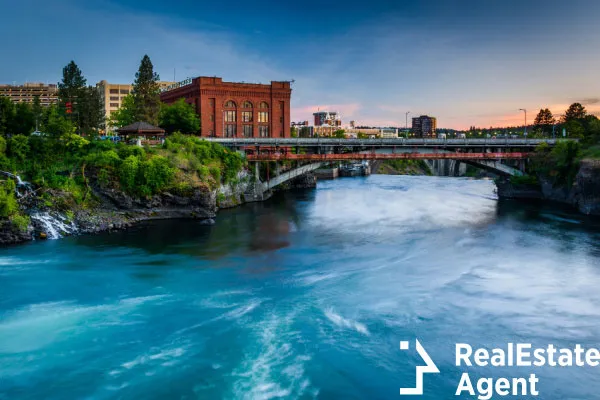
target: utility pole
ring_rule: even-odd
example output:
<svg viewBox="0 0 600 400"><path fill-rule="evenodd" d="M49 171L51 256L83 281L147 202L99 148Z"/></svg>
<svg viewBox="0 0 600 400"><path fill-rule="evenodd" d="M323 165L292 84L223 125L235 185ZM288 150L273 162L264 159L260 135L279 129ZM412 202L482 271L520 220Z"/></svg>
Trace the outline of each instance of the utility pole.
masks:
<svg viewBox="0 0 600 400"><path fill-rule="evenodd" d="M527 113L526 109L522 108L518 110L523 111L524 111L525 120L524 135L526 138L527 134Z"/></svg>

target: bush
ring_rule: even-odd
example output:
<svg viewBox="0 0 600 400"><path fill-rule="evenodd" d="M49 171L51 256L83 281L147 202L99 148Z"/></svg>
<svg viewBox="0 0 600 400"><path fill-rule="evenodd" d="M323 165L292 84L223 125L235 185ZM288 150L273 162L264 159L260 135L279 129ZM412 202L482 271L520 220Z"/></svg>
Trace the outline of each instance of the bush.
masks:
<svg viewBox="0 0 600 400"><path fill-rule="evenodd" d="M130 192L134 192L135 188L136 178L138 174L139 165L140 163L138 158L134 155L130 155L122 162L119 168L119 178L122 186L125 190Z"/></svg>
<svg viewBox="0 0 600 400"><path fill-rule="evenodd" d="M26 232L28 228L30 223L30 219L28 216L24 215L16 214L11 217L10 220L15 227L22 232Z"/></svg>
<svg viewBox="0 0 600 400"><path fill-rule="evenodd" d="M93 166L100 167L117 167L121 164L121 159L115 150L109 150L90 154L85 158L86 162Z"/></svg>
<svg viewBox="0 0 600 400"><path fill-rule="evenodd" d="M16 186L14 181L11 179L4 181L0 186L0 216L5 218L15 214L18 212L18 204L15 195L15 190Z"/></svg>
<svg viewBox="0 0 600 400"><path fill-rule="evenodd" d="M141 194L147 195L159 192L172 184L173 179L175 175L175 169L171 167L169 161L165 157L159 156L155 156L149 160L141 163L140 166L138 176L140 187L143 189Z"/></svg>
<svg viewBox="0 0 600 400"><path fill-rule="evenodd" d="M28 154L30 149L27 136L22 135L17 135L9 140L8 145L8 155L22 162L26 160Z"/></svg>

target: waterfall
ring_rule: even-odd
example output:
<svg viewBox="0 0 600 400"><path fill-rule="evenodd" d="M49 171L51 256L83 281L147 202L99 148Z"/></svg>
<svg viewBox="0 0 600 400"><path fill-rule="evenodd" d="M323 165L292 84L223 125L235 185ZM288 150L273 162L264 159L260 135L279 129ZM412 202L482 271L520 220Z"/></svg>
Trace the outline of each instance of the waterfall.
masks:
<svg viewBox="0 0 600 400"><path fill-rule="evenodd" d="M30 183L23 181L21 177L18 175L13 174L9 172L4 171L0 171L0 174L2 174L16 180L16 188L15 190L17 198L21 198L25 196L33 193L33 189Z"/></svg>
<svg viewBox="0 0 600 400"><path fill-rule="evenodd" d="M48 239L59 239L66 235L76 234L79 231L75 223L71 221L65 216L59 213L41 212L36 212L29 215L35 227L42 232L46 233Z"/></svg>
<svg viewBox="0 0 600 400"><path fill-rule="evenodd" d="M58 239L66 235L74 234L78 232L78 228L76 224L63 214L53 211L39 211L35 199L35 192L32 185L28 182L24 181L20 176L8 172L0 171L0 173L16 180L16 198L21 199L30 196L32 197L26 201L29 208L27 211L30 217L35 230L41 232L45 233L48 239Z"/></svg>

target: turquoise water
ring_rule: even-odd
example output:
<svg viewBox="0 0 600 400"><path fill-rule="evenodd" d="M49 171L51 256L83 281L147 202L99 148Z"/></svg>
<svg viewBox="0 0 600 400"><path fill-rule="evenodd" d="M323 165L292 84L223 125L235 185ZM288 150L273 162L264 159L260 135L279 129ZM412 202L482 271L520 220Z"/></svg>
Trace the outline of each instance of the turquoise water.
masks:
<svg viewBox="0 0 600 400"><path fill-rule="evenodd" d="M215 226L204 226L194 221L165 221L142 225L125 232L38 242L0 250L0 399L392 399L400 398L398 389L415 385L415 365L422 363L413 348L400 352L399 341L419 339L441 372L424 377L424 399L453 399L462 372L467 369L454 366L454 343L459 342L490 348L521 341L537 344L600 346L600 227L597 222L563 209L496 201L493 182L443 177L370 176L320 182L316 190L285 193L267 202L220 212ZM539 379L540 399L595 399L600 391L600 374L593 368L497 368L469 368L472 377L526 376L534 371Z"/></svg>

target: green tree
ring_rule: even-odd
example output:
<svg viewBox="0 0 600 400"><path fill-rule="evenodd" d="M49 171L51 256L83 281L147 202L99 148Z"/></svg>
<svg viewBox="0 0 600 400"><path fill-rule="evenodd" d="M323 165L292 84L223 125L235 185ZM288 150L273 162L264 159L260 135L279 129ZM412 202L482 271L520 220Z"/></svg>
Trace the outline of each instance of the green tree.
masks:
<svg viewBox="0 0 600 400"><path fill-rule="evenodd" d="M345 131L342 129L338 129L333 133L333 137L338 138L345 138Z"/></svg>
<svg viewBox="0 0 600 400"><path fill-rule="evenodd" d="M122 100L121 107L117 110L112 112L109 118L108 125L115 128L119 128L136 122L136 111L135 106L134 99L132 95L128 95Z"/></svg>
<svg viewBox="0 0 600 400"><path fill-rule="evenodd" d="M78 120L81 133L94 134L104 125L104 119L103 106L99 91L95 87L88 86L81 91L81 101L78 109L80 113Z"/></svg>
<svg viewBox="0 0 600 400"><path fill-rule="evenodd" d="M564 120L566 122L574 120L579 120L585 118L587 114L587 112L584 106L579 103L574 103L569 106L565 113Z"/></svg>
<svg viewBox="0 0 600 400"><path fill-rule="evenodd" d="M55 137L59 137L61 136L75 133L76 128L73 122L68 119L59 112L57 106L54 105L48 108L43 126L43 132Z"/></svg>
<svg viewBox="0 0 600 400"><path fill-rule="evenodd" d="M310 128L306 126L303 126L301 129L300 127L299 136L305 138L310 136Z"/></svg>
<svg viewBox="0 0 600 400"><path fill-rule="evenodd" d="M28 135L34 130L35 126L35 119L32 108L29 104L25 103L16 103L15 106L15 111L12 120L10 124L10 133L13 134Z"/></svg>
<svg viewBox="0 0 600 400"><path fill-rule="evenodd" d="M22 163L26 161L28 154L30 149L27 136L21 135L16 135L11 138L8 142L7 149L7 154L11 157Z"/></svg>
<svg viewBox="0 0 600 400"><path fill-rule="evenodd" d="M536 117L534 121L534 125L536 129L539 129L542 133L547 133L551 131L552 126L556 121L551 112L548 108L540 109L540 110Z"/></svg>
<svg viewBox="0 0 600 400"><path fill-rule="evenodd" d="M292 126L290 130L291 137L293 138L297 138L298 136L298 130L296 126Z"/></svg>
<svg viewBox="0 0 600 400"><path fill-rule="evenodd" d="M570 119L562 126L566 129L567 135L570 138L583 138L585 135L585 130L584 126L580 120L574 119Z"/></svg>
<svg viewBox="0 0 600 400"><path fill-rule="evenodd" d="M15 105L9 98L4 96L0 96L0 135L5 136L11 133L12 126L14 118L15 110Z"/></svg>
<svg viewBox="0 0 600 400"><path fill-rule="evenodd" d="M79 98L81 97L86 86L86 80L83 76L82 72L74 61L71 61L68 65L63 68L63 76L62 81L58 83L58 95L61 106L65 106L67 102L72 103L73 112L75 115L78 111Z"/></svg>
<svg viewBox="0 0 600 400"><path fill-rule="evenodd" d="M160 108L160 89L158 83L159 75L153 71L153 65L148 55L145 55L141 61L139 69L135 76L135 80L133 84L133 96L135 108L135 118L140 121L145 121L155 125L158 124L158 116Z"/></svg>
<svg viewBox="0 0 600 400"><path fill-rule="evenodd" d="M166 132L170 134L177 132L188 134L194 134L199 132L200 128L200 120L195 111L193 106L185 102L186 101L182 98L171 105L162 104L159 116L159 126L165 129Z"/></svg>

